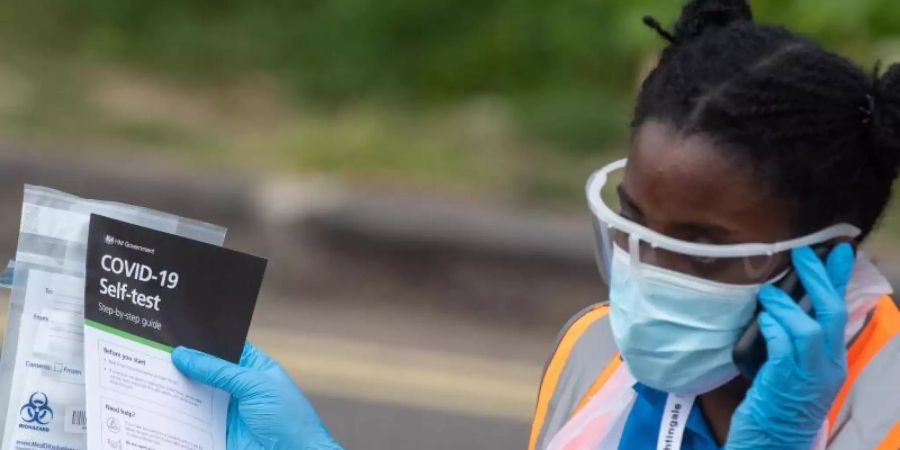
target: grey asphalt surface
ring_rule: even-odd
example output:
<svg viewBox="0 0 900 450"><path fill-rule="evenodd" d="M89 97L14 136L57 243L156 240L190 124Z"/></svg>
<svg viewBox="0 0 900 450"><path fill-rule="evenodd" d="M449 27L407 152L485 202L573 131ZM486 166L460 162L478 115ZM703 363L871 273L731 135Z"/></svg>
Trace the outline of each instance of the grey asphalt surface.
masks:
<svg viewBox="0 0 900 450"><path fill-rule="evenodd" d="M529 425L524 421L489 419L467 415L399 406L389 404L316 395L311 395L311 399L340 443L349 450L454 450L469 449L520 450L526 447Z"/></svg>
<svg viewBox="0 0 900 450"><path fill-rule="evenodd" d="M369 309L333 302L300 304L282 299L264 298L259 304L250 335L252 341L281 362L307 394L331 431L348 450L363 449L369 450L520 449L525 447L541 369L547 350L553 343L553 337L533 330L508 328L422 311L412 312L389 305L370 305Z"/></svg>

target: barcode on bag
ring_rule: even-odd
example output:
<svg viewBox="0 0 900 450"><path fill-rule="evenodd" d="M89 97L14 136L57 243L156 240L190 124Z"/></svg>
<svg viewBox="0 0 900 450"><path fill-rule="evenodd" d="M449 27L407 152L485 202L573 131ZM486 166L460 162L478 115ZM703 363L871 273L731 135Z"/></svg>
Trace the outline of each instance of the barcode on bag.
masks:
<svg viewBox="0 0 900 450"><path fill-rule="evenodd" d="M66 413L66 419L64 423L64 432L84 434L86 431L86 411L83 409L67 408Z"/></svg>
<svg viewBox="0 0 900 450"><path fill-rule="evenodd" d="M86 425L86 414L84 410L72 410L71 413L71 425L84 426Z"/></svg>

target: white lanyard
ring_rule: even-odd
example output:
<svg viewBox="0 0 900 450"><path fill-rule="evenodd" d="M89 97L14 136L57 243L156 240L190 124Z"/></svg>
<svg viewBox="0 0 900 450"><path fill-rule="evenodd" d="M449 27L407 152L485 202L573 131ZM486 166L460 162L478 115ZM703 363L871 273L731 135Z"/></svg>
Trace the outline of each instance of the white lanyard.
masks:
<svg viewBox="0 0 900 450"><path fill-rule="evenodd" d="M664 410L661 418L660 427L657 444L657 450L679 450L681 446L685 427L696 397L694 396L679 396L672 394L668 394Z"/></svg>

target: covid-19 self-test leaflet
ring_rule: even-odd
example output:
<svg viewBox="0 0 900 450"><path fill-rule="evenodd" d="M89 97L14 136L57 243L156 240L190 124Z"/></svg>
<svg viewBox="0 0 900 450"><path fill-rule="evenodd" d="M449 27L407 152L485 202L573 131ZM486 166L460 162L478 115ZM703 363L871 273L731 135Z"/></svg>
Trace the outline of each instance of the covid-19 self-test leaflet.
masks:
<svg viewBox="0 0 900 450"><path fill-rule="evenodd" d="M225 392L190 380L178 371L171 361L171 350L180 344L237 363L242 352L266 265L266 259L95 215L90 220L86 265L84 340L88 428L88 448L126 450L162 449L225 450L225 428L229 396Z"/></svg>
<svg viewBox="0 0 900 450"><path fill-rule="evenodd" d="M2 450L31 450L36 449L83 450L87 449L83 344L85 265L90 214L97 213L123 221L221 246L225 237L225 228L144 208L118 203L86 199L44 187L26 185L10 297L10 305L0 367L0 406L0 420L2 432Z"/></svg>

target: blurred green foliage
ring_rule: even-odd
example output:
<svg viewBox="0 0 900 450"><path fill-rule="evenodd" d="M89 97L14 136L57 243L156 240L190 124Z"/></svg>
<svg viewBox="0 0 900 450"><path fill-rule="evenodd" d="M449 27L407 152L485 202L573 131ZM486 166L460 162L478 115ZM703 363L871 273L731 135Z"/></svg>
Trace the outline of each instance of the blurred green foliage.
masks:
<svg viewBox="0 0 900 450"><path fill-rule="evenodd" d="M0 4L0 36L3 48L34 49L58 56L107 60L201 82L261 72L276 76L299 97L325 108L363 101L432 108L474 97L491 96L512 105L521 128L561 149L577 154L621 143L626 132L630 104L639 72L661 45L660 39L641 25L640 16L650 12L666 24L675 20L681 2L668 0L132 0L10 0ZM816 37L867 65L877 57L890 58L900 56L900 0L760 0L752 2L760 20L781 23Z"/></svg>

